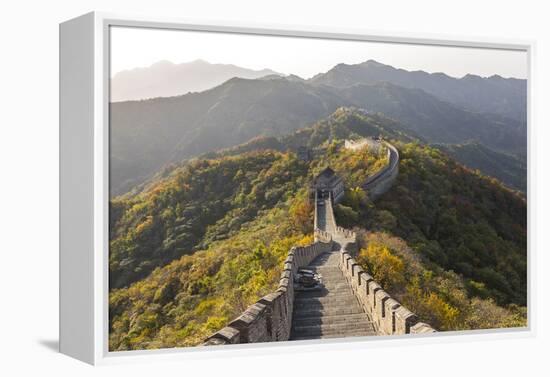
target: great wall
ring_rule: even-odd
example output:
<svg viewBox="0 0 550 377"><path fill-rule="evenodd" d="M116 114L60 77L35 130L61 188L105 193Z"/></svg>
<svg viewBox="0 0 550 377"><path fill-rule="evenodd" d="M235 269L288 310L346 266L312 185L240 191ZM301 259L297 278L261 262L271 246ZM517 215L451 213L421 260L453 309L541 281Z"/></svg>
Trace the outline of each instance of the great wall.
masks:
<svg viewBox="0 0 550 377"><path fill-rule="evenodd" d="M292 247L284 263L279 285L276 291L265 296L249 307L244 313L207 339L203 345L216 345L328 338L343 338L355 336L397 335L432 333L436 331L429 325L419 321L418 317L390 296L353 258L357 250L357 236L353 231L337 226L334 217L332 192L322 193L315 191L314 234L314 244L302 247ZM388 190L398 175L399 153L393 145L383 142L387 148L387 164L376 173L368 178L363 186L371 198L377 198ZM308 291L297 291L294 279L302 266L322 275L321 289ZM354 143L346 143L347 148L355 150L359 147Z"/></svg>

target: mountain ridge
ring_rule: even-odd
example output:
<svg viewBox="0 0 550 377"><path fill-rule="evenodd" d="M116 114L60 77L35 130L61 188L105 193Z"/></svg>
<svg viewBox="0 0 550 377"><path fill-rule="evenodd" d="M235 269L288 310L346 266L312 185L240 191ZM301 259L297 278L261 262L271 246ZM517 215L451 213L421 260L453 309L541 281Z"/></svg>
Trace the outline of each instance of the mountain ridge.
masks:
<svg viewBox="0 0 550 377"><path fill-rule="evenodd" d="M165 59L145 67L139 67L118 72L111 78L111 102L118 102L132 100L141 100L160 97L171 97L193 92L199 92L213 88L233 77L252 78L259 78L271 75L280 76L281 74L266 68L259 70L250 69L231 64L224 64L210 63L202 59L198 59L193 61L175 64Z"/></svg>
<svg viewBox="0 0 550 377"><path fill-rule="evenodd" d="M374 61L369 60L358 64L338 64L327 72L318 74L308 81L315 85L325 85L339 88L350 87L357 84L374 84L378 82L388 82L407 88L419 88L443 100L476 112L500 114L521 121L526 121L527 107L527 83L525 79L507 78L495 75L485 78L477 75L467 74L461 78L455 78L443 73L430 73L423 71L409 71Z"/></svg>

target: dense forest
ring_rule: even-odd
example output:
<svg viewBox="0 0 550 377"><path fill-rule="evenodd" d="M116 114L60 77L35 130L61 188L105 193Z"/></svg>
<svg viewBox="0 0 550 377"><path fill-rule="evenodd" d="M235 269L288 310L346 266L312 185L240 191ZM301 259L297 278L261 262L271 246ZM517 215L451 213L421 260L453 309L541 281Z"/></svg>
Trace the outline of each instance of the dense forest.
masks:
<svg viewBox="0 0 550 377"><path fill-rule="evenodd" d="M338 225L356 229L361 237L358 259L388 291L427 322L440 330L451 330L526 325L526 203L523 196L505 187L497 180L468 169L440 150L427 146L417 137L406 134L396 122L378 114L368 114L352 109L340 109L329 117L308 128L277 138L257 138L241 146L213 153L170 167L146 184L141 192L114 198L111 202L110 289L110 350L122 350L197 345L211 333L221 328L248 306L276 286L285 256L292 245L310 243L312 239L312 205L308 201L308 186L314 176L326 166L331 166L346 182L345 200L335 207ZM400 150L400 173L392 189L374 203L360 187L364 179L384 165L384 150L345 151L341 148L344 138L380 135L391 140ZM294 151L301 145L309 146L314 158L310 161L301 161Z"/></svg>
<svg viewBox="0 0 550 377"><path fill-rule="evenodd" d="M221 328L259 298L273 290L279 282L282 263L292 245L312 243L311 230L302 227L310 222L310 212L306 201L296 199L286 203L281 203L274 208L260 213L256 219L244 225L239 233L224 240L213 242L208 248L180 258L161 268L157 268L148 277L125 288L112 290L110 294L110 329L109 346L111 350L145 349L197 345L213 332Z"/></svg>
<svg viewBox="0 0 550 377"><path fill-rule="evenodd" d="M427 322L442 330L506 327L525 325L525 309L527 294L526 222L527 218L525 199L519 194L509 190L497 181L483 176L460 165L439 150L414 143L404 144L396 143L401 155L399 175L391 190L374 203L368 199L368 195L359 188L349 189L345 201L335 207L337 223L360 230L361 248L358 259L388 291Z"/></svg>
<svg viewBox="0 0 550 377"><path fill-rule="evenodd" d="M526 193L527 187L527 164L526 157L518 156L495 151L488 148L482 144L473 142L458 144L439 144L433 145L470 168L479 170L485 174L494 177L498 179L510 187Z"/></svg>
<svg viewBox="0 0 550 377"><path fill-rule="evenodd" d="M117 198L111 202L110 286L114 288L123 287L148 275L153 269L181 256L206 247L213 241L225 238L239 231L241 225L254 219L261 210L272 208L281 200L292 196L305 185L307 165L290 156L275 152L254 153L212 160L194 160L175 170L165 179L153 185L137 196Z"/></svg>

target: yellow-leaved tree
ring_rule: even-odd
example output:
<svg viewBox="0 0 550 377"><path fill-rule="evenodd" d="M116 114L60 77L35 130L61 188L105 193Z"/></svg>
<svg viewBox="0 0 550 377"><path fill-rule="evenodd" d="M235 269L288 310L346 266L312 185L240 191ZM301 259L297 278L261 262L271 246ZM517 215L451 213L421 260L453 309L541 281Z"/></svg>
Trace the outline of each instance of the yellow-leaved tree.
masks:
<svg viewBox="0 0 550 377"><path fill-rule="evenodd" d="M388 247L382 244L370 242L367 247L360 250L358 257L358 262L362 265L366 265L373 278L381 284L386 290L400 289L405 283L404 272L405 268L403 261L400 257L393 255Z"/></svg>

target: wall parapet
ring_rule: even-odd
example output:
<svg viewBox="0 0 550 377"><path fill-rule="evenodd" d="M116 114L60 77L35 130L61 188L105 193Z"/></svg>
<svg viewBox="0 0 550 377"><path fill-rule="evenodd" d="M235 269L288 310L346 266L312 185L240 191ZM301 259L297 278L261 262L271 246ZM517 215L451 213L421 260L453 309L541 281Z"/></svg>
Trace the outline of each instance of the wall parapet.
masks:
<svg viewBox="0 0 550 377"><path fill-rule="evenodd" d="M398 175L399 167L399 151L391 144L384 141L384 143L387 147L387 165L372 175L368 177L363 185L363 189L369 192L370 198L374 200L389 190Z"/></svg>
<svg viewBox="0 0 550 377"><path fill-rule="evenodd" d="M228 325L207 338L203 345L205 346L231 344L279 341L285 341L289 339L292 322L292 318L294 299L294 278L299 268L309 265L311 261L321 254L332 250L332 241L324 242L320 240L308 246L296 246L291 248L284 262L279 284L277 290L261 298L255 303L250 306L238 317L232 321Z"/></svg>
<svg viewBox="0 0 550 377"><path fill-rule="evenodd" d="M327 243L332 241L332 234L326 231L317 228L315 229L314 230L314 240L316 241L323 242Z"/></svg>
<svg viewBox="0 0 550 377"><path fill-rule="evenodd" d="M365 311L370 317L377 332L382 335L392 335L432 333L437 331L429 325L419 321L417 316L390 296L354 259L347 248L342 248L341 251L339 266L352 289L355 296Z"/></svg>
<svg viewBox="0 0 550 377"><path fill-rule="evenodd" d="M335 229L337 235L343 238L351 240L349 241L351 242L355 242L356 240L356 234L354 231L338 226L336 226Z"/></svg>

